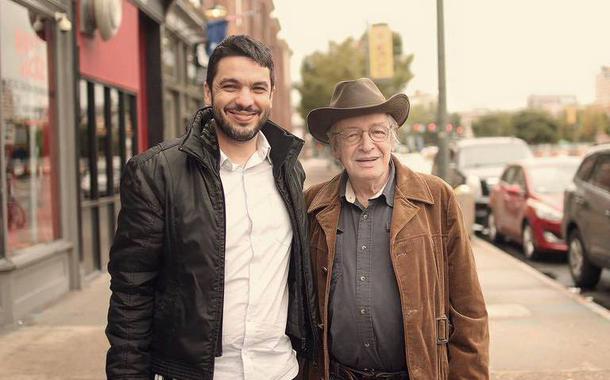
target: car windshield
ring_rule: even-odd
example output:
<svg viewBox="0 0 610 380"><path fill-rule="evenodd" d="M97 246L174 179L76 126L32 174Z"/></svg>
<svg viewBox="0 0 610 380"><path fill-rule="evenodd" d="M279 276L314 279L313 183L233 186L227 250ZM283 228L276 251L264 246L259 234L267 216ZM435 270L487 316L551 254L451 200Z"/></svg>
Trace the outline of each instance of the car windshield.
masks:
<svg viewBox="0 0 610 380"><path fill-rule="evenodd" d="M547 166L531 167L529 170L529 177L531 181L532 189L537 193L545 194L562 193L571 181L578 167L578 162L561 162L554 166Z"/></svg>
<svg viewBox="0 0 610 380"><path fill-rule="evenodd" d="M460 152L460 166L464 168L473 168L490 166L504 166L506 163L517 160L531 157L531 152L527 146L522 144L510 144L493 144L472 146L463 148Z"/></svg>

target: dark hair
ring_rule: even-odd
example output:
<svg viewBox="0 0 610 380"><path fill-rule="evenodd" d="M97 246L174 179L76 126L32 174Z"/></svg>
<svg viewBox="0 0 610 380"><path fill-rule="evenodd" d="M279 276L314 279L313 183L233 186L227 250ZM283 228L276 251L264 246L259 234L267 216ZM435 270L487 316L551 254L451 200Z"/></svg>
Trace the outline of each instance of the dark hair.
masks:
<svg viewBox="0 0 610 380"><path fill-rule="evenodd" d="M206 82L211 89L213 80L217 72L217 68L220 60L226 57L237 56L241 56L249 58L257 62L260 66L268 68L270 72L270 79L271 87L274 87L274 65L272 55L270 49L261 42L246 35L233 35L224 39L213 51L209 59Z"/></svg>

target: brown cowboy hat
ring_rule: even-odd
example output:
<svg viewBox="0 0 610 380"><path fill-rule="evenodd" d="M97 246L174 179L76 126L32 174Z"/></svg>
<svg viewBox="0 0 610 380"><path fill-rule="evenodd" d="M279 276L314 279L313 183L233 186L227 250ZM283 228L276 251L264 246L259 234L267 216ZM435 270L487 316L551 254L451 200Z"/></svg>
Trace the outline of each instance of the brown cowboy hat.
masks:
<svg viewBox="0 0 610 380"><path fill-rule="evenodd" d="M318 140L323 143L329 143L327 133L331 126L341 119L373 113L387 113L393 116L399 127L405 122L409 114L410 104L408 97L404 94L396 94L387 100L372 80L365 78L361 78L356 80L351 80L339 82L335 87L329 106L314 109L307 115L307 122L310 133Z"/></svg>

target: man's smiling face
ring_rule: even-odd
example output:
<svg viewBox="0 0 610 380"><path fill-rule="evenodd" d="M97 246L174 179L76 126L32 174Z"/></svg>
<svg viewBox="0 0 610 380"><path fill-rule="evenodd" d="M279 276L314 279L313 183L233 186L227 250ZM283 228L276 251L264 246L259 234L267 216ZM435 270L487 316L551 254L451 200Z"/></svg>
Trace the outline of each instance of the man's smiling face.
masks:
<svg viewBox="0 0 610 380"><path fill-rule="evenodd" d="M212 105L215 119L220 132L233 140L242 141L248 141L255 137L262 126L267 120L271 111L273 89L271 85L269 69L260 65L250 58L239 56L224 57L219 61L217 71L212 83L211 89L206 82L204 93L206 103Z"/></svg>
<svg viewBox="0 0 610 380"><path fill-rule="evenodd" d="M375 182L381 178L387 177L389 170L389 162L391 158L392 140L390 132L384 141L377 142L372 140L367 132L372 128L382 126L387 127L389 132L390 127L387 114L382 113L377 113L343 119L336 123L334 131L338 134L333 151L336 158L342 163L346 170L352 183L360 183ZM362 133L362 139L358 143L350 144L345 140L345 134L350 131Z"/></svg>

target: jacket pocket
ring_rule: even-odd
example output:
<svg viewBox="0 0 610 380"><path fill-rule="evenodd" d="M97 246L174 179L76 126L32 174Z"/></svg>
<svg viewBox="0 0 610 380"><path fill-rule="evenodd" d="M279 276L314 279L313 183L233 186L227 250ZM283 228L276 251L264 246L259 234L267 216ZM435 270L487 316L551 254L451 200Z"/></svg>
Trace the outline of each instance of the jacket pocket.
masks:
<svg viewBox="0 0 610 380"><path fill-rule="evenodd" d="M422 234L424 235L419 235L402 239L397 239L395 243L394 243L396 255L397 257L408 256L419 253L425 253L425 250L429 249L425 243L428 236L427 234Z"/></svg>

